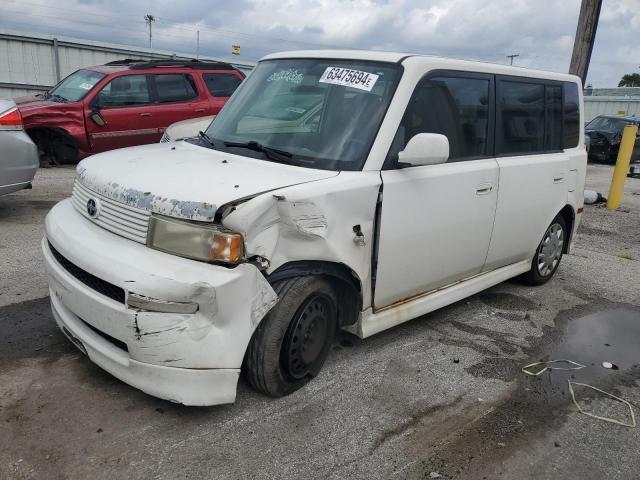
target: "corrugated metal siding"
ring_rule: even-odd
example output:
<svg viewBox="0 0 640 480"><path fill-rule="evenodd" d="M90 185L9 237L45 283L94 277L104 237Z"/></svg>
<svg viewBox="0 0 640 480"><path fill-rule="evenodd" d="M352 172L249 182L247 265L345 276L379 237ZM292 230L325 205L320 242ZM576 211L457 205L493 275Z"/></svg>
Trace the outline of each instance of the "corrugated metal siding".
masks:
<svg viewBox="0 0 640 480"><path fill-rule="evenodd" d="M640 117L640 98L605 97L601 96L596 97L584 96L585 110L585 121L587 122L599 115L614 115L618 114L630 116L634 115Z"/></svg>
<svg viewBox="0 0 640 480"><path fill-rule="evenodd" d="M0 29L0 98L16 97L40 92L45 87L51 87L57 83L55 63L54 36L9 31ZM178 54L162 50L156 50L99 42L88 41L61 37L57 37L60 78L63 78L78 69L125 58L140 59L163 59L176 58L180 59L195 58L195 54ZM246 73L253 68L254 62L244 62L238 63L232 59L215 58L201 55L201 60L219 60L233 63ZM41 88L29 88L29 86L39 87Z"/></svg>

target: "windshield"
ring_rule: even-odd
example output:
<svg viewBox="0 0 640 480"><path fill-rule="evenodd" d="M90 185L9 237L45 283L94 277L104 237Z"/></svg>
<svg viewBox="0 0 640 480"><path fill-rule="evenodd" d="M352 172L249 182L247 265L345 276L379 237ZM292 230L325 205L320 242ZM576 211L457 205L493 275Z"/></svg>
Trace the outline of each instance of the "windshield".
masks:
<svg viewBox="0 0 640 480"><path fill-rule="evenodd" d="M322 59L285 59L260 62L205 132L214 147L257 158L294 164L313 168L335 170L361 170L401 74L401 65L387 63ZM278 150L277 156L264 150Z"/></svg>
<svg viewBox="0 0 640 480"><path fill-rule="evenodd" d="M89 92L105 75L105 74L89 70L78 70L67 77L51 90L47 93L47 98L57 99L64 101L78 101L85 97Z"/></svg>
<svg viewBox="0 0 640 480"><path fill-rule="evenodd" d="M614 133L621 132L625 126L631 124L632 122L623 119L617 118L601 117L597 117L587 124L585 128L588 130L593 130L604 131Z"/></svg>

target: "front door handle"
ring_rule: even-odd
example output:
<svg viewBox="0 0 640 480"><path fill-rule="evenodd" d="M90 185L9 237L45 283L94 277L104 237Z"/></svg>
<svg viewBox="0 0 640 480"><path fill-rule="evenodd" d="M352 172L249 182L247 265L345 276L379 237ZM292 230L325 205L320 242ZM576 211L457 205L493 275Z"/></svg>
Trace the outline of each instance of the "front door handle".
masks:
<svg viewBox="0 0 640 480"><path fill-rule="evenodd" d="M143 117L151 117L151 113L145 112L146 113L141 113L140 116Z"/></svg>
<svg viewBox="0 0 640 480"><path fill-rule="evenodd" d="M205 111L205 109L203 108L197 108L199 109L195 109L196 114L197 113L201 113Z"/></svg>
<svg viewBox="0 0 640 480"><path fill-rule="evenodd" d="M492 189L493 189L493 185L488 183L484 183L486 184L481 184L476 187L476 194L479 195L485 195L491 193Z"/></svg>
<svg viewBox="0 0 640 480"><path fill-rule="evenodd" d="M554 177L553 182L556 183L562 183L564 181L564 177L562 176L558 176L560 177Z"/></svg>

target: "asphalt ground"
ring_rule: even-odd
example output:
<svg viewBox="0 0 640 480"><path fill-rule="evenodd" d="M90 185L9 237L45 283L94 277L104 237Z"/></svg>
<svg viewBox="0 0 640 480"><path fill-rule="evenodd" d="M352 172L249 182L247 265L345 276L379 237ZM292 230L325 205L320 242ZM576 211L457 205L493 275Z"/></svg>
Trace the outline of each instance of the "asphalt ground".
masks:
<svg viewBox="0 0 640 480"><path fill-rule="evenodd" d="M610 211L600 206L587 206L572 255L565 256L554 280L539 288L526 287L511 281L363 341L344 333L337 338L323 372L302 390L278 400L255 393L241 380L235 405L193 409L158 400L132 388L99 369L76 350L56 328L48 306L46 278L39 249L44 215L54 203L70 195L74 171L68 167L39 170L32 189L0 198L0 479L135 478L295 479L299 478L638 479L640 442L639 430L620 426L579 413L568 392L566 380L587 383L633 403L636 416L640 415L638 340L640 336L640 199L640 179L628 179L622 209ZM577 400L589 412L628 421L625 405L582 387L575 387ZM586 365L583 370L527 376L520 369L527 364L562 356ZM586 187L607 194L612 167L590 164ZM603 360L618 366L617 370L602 368Z"/></svg>

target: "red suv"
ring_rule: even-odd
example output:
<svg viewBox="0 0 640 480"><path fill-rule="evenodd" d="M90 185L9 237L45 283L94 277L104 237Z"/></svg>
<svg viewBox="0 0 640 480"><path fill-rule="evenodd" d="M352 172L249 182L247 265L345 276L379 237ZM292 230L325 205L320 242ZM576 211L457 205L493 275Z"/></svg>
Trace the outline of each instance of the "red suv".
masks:
<svg viewBox="0 0 640 480"><path fill-rule="evenodd" d="M73 163L89 155L117 148L158 142L166 128L176 121L197 117L216 115L244 78L244 74L229 64L221 62L191 61L155 61L123 60L79 70L68 76L47 93L15 99L27 132L38 146L42 156L52 163Z"/></svg>

